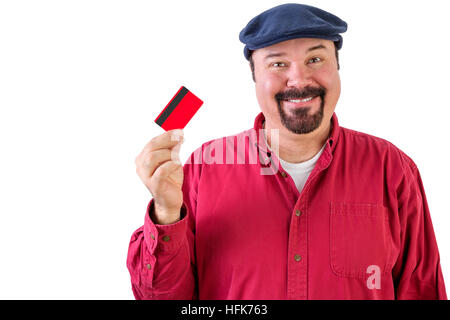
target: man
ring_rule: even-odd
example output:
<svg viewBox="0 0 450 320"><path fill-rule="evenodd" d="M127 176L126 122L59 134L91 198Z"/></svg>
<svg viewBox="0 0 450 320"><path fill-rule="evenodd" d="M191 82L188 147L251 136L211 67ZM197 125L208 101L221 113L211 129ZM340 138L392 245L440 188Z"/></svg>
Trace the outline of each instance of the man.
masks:
<svg viewBox="0 0 450 320"><path fill-rule="evenodd" d="M169 131L151 140L136 159L137 173L153 195L146 212L144 226L135 231L131 239L127 262L135 298L141 299L447 299L438 251L425 195L418 169L412 160L392 144L382 139L340 127L334 110L340 94L338 51L342 45L341 34L347 30L347 24L337 17L320 9L300 4L286 4L267 10L250 21L240 34L240 40L245 44L244 55L250 62L258 101L262 111L256 118L253 128L236 135L207 142L194 152L184 167L174 158L183 139L180 130ZM258 161L250 161L254 154L258 155Z"/></svg>

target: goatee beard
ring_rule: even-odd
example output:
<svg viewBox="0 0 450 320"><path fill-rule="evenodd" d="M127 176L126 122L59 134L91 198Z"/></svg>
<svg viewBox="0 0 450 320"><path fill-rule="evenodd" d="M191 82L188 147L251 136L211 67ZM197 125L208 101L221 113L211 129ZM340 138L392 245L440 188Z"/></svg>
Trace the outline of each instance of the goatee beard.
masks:
<svg viewBox="0 0 450 320"><path fill-rule="evenodd" d="M307 134L317 129L321 125L323 117L325 100L326 89L322 87L310 87L308 86L301 90L294 89L278 93L274 96L277 102L278 109L282 124L290 131L297 134ZM297 108L287 112L283 108L282 103L284 100L295 99L304 99L308 97L319 97L321 101L319 110L311 115L310 111L312 107L308 106Z"/></svg>

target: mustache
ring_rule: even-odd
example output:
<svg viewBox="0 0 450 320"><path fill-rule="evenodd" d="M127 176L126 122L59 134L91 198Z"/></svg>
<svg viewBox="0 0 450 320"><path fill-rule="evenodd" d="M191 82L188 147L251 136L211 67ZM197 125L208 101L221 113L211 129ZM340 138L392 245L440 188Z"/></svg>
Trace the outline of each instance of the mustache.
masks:
<svg viewBox="0 0 450 320"><path fill-rule="evenodd" d="M314 97L319 96L322 98L324 97L326 93L326 89L323 87L315 87L307 86L301 90L297 89L292 89L282 92L280 92L275 95L275 99L278 101L293 99L304 99L308 97Z"/></svg>

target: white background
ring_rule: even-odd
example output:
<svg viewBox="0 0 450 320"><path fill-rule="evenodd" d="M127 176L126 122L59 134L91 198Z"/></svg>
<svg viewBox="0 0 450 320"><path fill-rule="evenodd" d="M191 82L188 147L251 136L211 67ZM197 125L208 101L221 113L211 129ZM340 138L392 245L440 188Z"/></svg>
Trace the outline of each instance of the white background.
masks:
<svg viewBox="0 0 450 320"><path fill-rule="evenodd" d="M13 0L0 3L0 299L133 299L126 261L129 240L133 231L143 224L145 211L150 195L135 173L134 159L149 140L164 131L152 121L183 84L205 103L185 129L185 142L181 150L182 161L203 142L249 129L260 110L255 97L253 81L238 38L239 31L257 14L283 2L258 0L254 1L28 1ZM304 1L342 17L349 25L340 54L342 93L336 111L342 126L388 139L414 159L422 175L441 256L441 262L445 279L450 282L449 184L448 141L450 50L448 39L450 29L446 1L322 1Z"/></svg>

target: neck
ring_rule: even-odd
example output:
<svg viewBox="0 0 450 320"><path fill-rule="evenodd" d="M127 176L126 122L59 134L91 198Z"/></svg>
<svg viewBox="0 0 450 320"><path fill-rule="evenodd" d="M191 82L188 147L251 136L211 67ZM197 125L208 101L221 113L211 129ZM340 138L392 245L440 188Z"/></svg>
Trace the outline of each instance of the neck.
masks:
<svg viewBox="0 0 450 320"><path fill-rule="evenodd" d="M306 134L296 134L289 131L283 125L281 128L275 127L268 120L263 123L264 132L269 146L273 149L271 142L272 138L270 133L272 129L279 129L279 137L278 142L279 148L277 156L284 161L292 163L299 163L310 160L318 153L325 143L329 136L331 128L331 121L324 121L317 129L310 133Z"/></svg>

